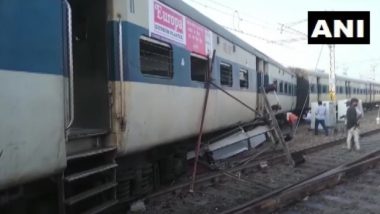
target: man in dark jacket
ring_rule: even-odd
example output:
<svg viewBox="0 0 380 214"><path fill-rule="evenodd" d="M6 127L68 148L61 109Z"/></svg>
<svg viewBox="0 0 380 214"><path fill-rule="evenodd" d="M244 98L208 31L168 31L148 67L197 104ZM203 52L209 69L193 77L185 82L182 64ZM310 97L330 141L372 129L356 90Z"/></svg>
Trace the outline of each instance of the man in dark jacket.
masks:
<svg viewBox="0 0 380 214"><path fill-rule="evenodd" d="M347 138L347 147L350 151L351 149L351 140L353 136L354 138L354 139L356 150L360 150L359 137L359 126L358 121L361 116L361 112L357 110L358 100L359 99L353 98L352 97L350 106L347 110L346 116L347 122L347 129L348 133Z"/></svg>

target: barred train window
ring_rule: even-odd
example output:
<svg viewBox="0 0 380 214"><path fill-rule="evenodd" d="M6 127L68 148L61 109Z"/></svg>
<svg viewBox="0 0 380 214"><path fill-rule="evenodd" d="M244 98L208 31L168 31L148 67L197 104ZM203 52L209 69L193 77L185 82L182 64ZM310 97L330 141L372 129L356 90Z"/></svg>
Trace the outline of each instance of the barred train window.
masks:
<svg viewBox="0 0 380 214"><path fill-rule="evenodd" d="M327 89L326 85L322 85L322 92L320 93L327 93Z"/></svg>
<svg viewBox="0 0 380 214"><path fill-rule="evenodd" d="M232 68L232 66L230 64L222 63L220 65L220 79L221 85L232 87L233 83Z"/></svg>
<svg viewBox="0 0 380 214"><path fill-rule="evenodd" d="M288 92L288 83L285 82L284 89L284 93L287 94Z"/></svg>
<svg viewBox="0 0 380 214"><path fill-rule="evenodd" d="M140 63L141 71L143 74L156 76L161 77L173 78L173 66L172 47L165 43L146 37L140 37Z"/></svg>
<svg viewBox="0 0 380 214"><path fill-rule="evenodd" d="M191 56L191 79L194 81L205 82L208 71L208 59L204 57L193 54Z"/></svg>
<svg viewBox="0 0 380 214"><path fill-rule="evenodd" d="M283 93L283 84L282 80L279 84L279 92L282 93Z"/></svg>
<svg viewBox="0 0 380 214"><path fill-rule="evenodd" d="M248 70L244 69L240 69L240 87L243 88L248 88L249 84L248 79Z"/></svg>

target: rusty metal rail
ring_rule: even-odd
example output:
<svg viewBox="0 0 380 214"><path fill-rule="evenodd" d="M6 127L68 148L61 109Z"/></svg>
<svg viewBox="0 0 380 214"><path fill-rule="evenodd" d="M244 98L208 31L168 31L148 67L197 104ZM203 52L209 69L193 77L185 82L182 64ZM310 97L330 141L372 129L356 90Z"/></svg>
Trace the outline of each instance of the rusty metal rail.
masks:
<svg viewBox="0 0 380 214"><path fill-rule="evenodd" d="M267 213L272 212L280 208L300 200L309 195L340 183L343 178L360 173L376 164L380 161L380 149L363 156L355 161L343 164L295 184L287 186L278 190L273 191L259 198L254 199L250 201L228 210L223 212L223 214L238 213Z"/></svg>
<svg viewBox="0 0 380 214"><path fill-rule="evenodd" d="M221 177L225 177L226 173L231 174L249 169L260 167L260 163L264 161L271 165L285 162L287 157L283 154L274 153L272 157L270 153L264 155L264 157L259 157L253 161L237 167L221 171L214 172L199 176L195 182L196 183L205 183L210 182ZM323 150L340 144L345 143L345 138L339 138L339 139L315 146L301 150L293 151L292 154L293 155L297 153L305 154L309 154ZM168 194L172 192L181 191L187 191L190 185L191 185L191 181L189 181L166 188L158 191L145 197L145 199L150 199L158 197L162 195ZM369 131L361 134L362 137L368 136L379 133L380 129Z"/></svg>

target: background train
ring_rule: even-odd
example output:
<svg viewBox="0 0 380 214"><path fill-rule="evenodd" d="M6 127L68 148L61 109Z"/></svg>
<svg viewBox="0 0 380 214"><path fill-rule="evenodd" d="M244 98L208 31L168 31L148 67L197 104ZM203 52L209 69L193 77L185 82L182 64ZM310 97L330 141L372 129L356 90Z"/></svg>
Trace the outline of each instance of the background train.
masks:
<svg viewBox="0 0 380 214"><path fill-rule="evenodd" d="M185 170L187 145L193 146L193 137L198 133L205 90L204 85L206 75L210 72L212 81L253 108L260 106L258 87L277 81L281 113L297 109L299 91L305 92L298 84L311 89L316 74L302 75L285 67L248 44L181 1L171 0L31 0L0 1L0 24L5 30L0 35L0 198L1 213L23 212L27 209L29 213L57 213L57 209L63 213L100 212L120 202L132 200L152 191L163 183L173 179ZM215 88L211 88L206 115L205 132L210 133L252 120L256 115ZM379 84L349 80L348 88L361 91L366 86L370 104L379 99ZM215 54L213 69L209 71L213 50ZM318 81L321 85L326 78L321 76ZM310 100L314 99L314 92L310 92ZM325 93L321 90L318 94L319 98Z"/></svg>
<svg viewBox="0 0 380 214"><path fill-rule="evenodd" d="M290 68L297 76L297 103L295 111L300 113L304 107L306 109L311 106L311 102L316 102L319 100L330 100L329 91L329 76L327 73L319 72L314 72L303 69L297 68ZM340 100L349 99L355 97L362 100L364 109L369 109L375 107L375 105L380 103L380 84L376 82L368 80L355 79L340 75L336 75L336 100Z"/></svg>

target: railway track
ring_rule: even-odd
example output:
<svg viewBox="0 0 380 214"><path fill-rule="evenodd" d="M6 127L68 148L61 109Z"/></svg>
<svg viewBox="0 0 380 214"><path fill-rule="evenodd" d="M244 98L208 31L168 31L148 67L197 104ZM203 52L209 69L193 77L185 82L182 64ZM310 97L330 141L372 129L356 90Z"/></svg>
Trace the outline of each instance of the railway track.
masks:
<svg viewBox="0 0 380 214"><path fill-rule="evenodd" d="M342 179L342 184L330 189L328 189L306 198L295 205L281 210L276 213L283 214L311 214L324 213L328 214L339 213L355 214L360 213L377 214L380 210L380 166L378 165L358 176Z"/></svg>
<svg viewBox="0 0 380 214"><path fill-rule="evenodd" d="M257 204L258 200L265 196L269 197L272 194L278 191L304 181L314 176L343 165L353 160L356 160L374 151L380 150L380 144L375 143L379 136L379 129L363 134L362 143L362 149L358 152L350 152L342 146L343 139L294 152L295 153L303 153L306 159L305 163L295 168L291 168L286 163L284 155L280 155L259 161L254 162L226 171L222 171L206 175L199 178L196 191L189 195L188 190L189 183L183 183L163 190L151 195L146 198L148 204L146 213L236 213L249 211ZM269 200L268 204L260 205L271 209L259 209L260 212L272 211L287 204L286 202L279 203ZM291 197L287 200L292 201ZM258 166L264 166L263 169ZM245 204L246 207L240 207Z"/></svg>
<svg viewBox="0 0 380 214"><path fill-rule="evenodd" d="M259 156L253 161L242 166L223 171L212 172L205 175L198 176L196 183L200 185L208 184L214 180L224 176L226 176L226 171L227 174L240 172L245 170L254 169L258 167L264 162L267 164L273 165L278 163L282 163L287 160L282 151L276 150L271 152L266 152ZM329 142L310 147L303 149L292 151L292 154L302 154L306 155L312 153L340 144L345 143L345 138L343 137ZM161 190L147 196L146 199L150 199L166 194L170 193L174 191L182 190L187 191L191 181L186 181L175 185L161 189ZM375 130L369 131L362 134L361 133L361 137L369 136L380 132L380 128Z"/></svg>

